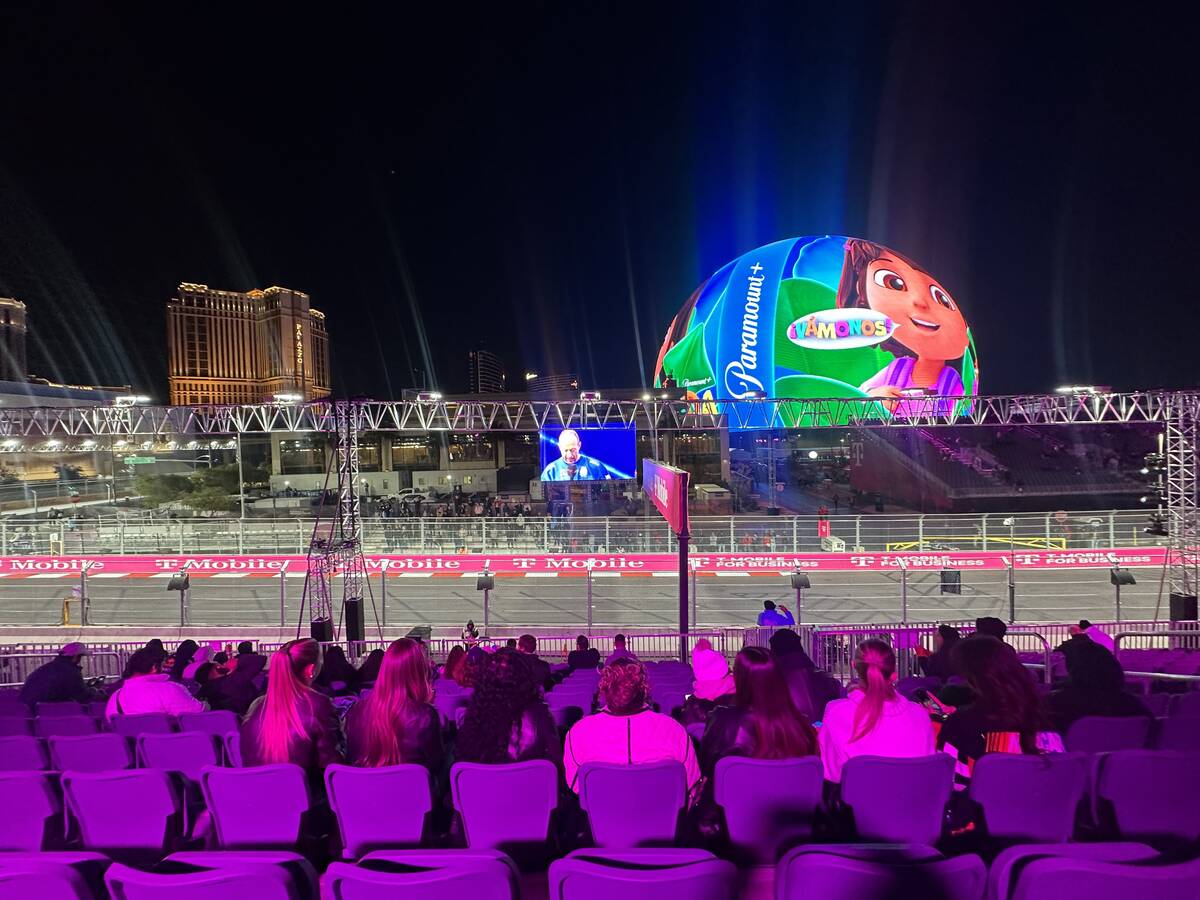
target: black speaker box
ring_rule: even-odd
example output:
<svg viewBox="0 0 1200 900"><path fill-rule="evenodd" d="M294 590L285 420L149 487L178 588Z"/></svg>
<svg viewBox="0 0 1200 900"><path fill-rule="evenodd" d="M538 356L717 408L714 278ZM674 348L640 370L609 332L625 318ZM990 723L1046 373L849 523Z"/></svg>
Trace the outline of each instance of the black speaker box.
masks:
<svg viewBox="0 0 1200 900"><path fill-rule="evenodd" d="M344 602L344 615L346 640L352 642L360 642L365 640L364 612L362 598L350 598Z"/></svg>
<svg viewBox="0 0 1200 900"><path fill-rule="evenodd" d="M1171 592L1170 597L1170 621L1198 621L1197 596Z"/></svg>
<svg viewBox="0 0 1200 900"><path fill-rule="evenodd" d="M333 624L331 620L327 618L314 619L310 623L310 634L313 639L323 643L328 643L333 641Z"/></svg>

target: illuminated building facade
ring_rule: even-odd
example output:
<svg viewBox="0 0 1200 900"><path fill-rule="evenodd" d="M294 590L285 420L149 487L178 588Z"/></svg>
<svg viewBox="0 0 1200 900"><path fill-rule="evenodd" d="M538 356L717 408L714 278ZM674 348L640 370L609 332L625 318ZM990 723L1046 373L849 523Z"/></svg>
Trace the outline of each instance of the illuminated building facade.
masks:
<svg viewBox="0 0 1200 900"><path fill-rule="evenodd" d="M276 286L244 293L211 289L207 285L182 283L167 307L170 402L175 405L256 403L273 399L276 394L297 394L306 401L330 395L329 347L324 314L311 307L308 294Z"/></svg>
<svg viewBox="0 0 1200 900"><path fill-rule="evenodd" d="M506 389L506 372L502 361L499 356L486 350L478 349L469 352L469 390L471 394L505 393Z"/></svg>
<svg viewBox="0 0 1200 900"><path fill-rule="evenodd" d="M18 300L7 298L0 298L0 381L11 382L24 382L27 378L26 342L27 329L25 304Z"/></svg>

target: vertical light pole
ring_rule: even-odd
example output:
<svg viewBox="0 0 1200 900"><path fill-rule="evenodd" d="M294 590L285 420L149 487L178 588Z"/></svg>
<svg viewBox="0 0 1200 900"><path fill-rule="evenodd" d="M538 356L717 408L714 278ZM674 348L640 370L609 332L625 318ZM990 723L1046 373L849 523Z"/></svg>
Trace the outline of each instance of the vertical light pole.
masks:
<svg viewBox="0 0 1200 900"><path fill-rule="evenodd" d="M236 454L238 471L239 487L239 519L245 519L245 483L243 471L242 442L240 430L236 435Z"/></svg>
<svg viewBox="0 0 1200 900"><path fill-rule="evenodd" d="M1003 524L1009 527L1010 533L1010 554L1008 562L1007 581L1007 589L1009 605L1009 624L1015 622L1016 601L1015 596L1016 591L1015 578L1015 517L1004 518Z"/></svg>

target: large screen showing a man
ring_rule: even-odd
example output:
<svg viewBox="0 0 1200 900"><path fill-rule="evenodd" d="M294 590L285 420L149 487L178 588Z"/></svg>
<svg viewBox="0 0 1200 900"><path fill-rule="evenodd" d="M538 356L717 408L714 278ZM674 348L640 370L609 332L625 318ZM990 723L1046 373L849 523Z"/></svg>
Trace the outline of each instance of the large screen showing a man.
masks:
<svg viewBox="0 0 1200 900"><path fill-rule="evenodd" d="M632 429L582 429L564 428L556 435L544 432L541 437L543 470L540 477L541 481L589 481L629 479L634 477L632 461ZM586 438L589 452L584 452Z"/></svg>

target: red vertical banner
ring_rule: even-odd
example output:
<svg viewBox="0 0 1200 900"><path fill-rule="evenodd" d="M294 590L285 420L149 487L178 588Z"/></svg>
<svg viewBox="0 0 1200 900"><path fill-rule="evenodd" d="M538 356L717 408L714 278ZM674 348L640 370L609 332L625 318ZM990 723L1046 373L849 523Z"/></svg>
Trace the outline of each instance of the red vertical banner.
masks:
<svg viewBox="0 0 1200 900"><path fill-rule="evenodd" d="M823 518L818 521L818 538L826 538L831 537L831 521Z"/></svg>
<svg viewBox="0 0 1200 900"><path fill-rule="evenodd" d="M642 488L669 524L673 532L677 535L688 533L688 497L689 475L687 471L659 463L645 458L642 463Z"/></svg>

